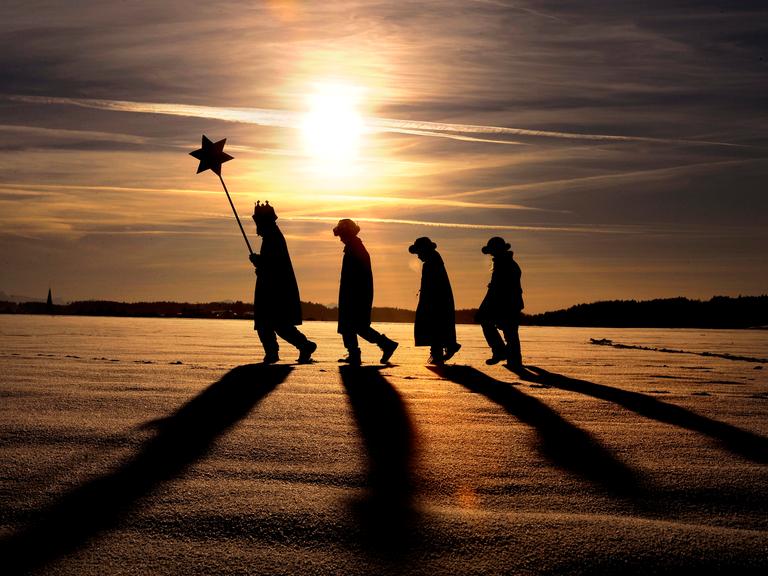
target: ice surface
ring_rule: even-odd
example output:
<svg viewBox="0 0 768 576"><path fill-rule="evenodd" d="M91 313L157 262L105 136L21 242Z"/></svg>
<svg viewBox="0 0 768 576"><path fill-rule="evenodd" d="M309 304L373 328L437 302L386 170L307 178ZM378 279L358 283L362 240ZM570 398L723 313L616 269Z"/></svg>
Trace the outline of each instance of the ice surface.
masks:
<svg viewBox="0 0 768 576"><path fill-rule="evenodd" d="M0 316L0 524L3 556L22 570L37 568L49 574L504 574L680 573L682 569L764 574L768 566L768 371L742 361L593 346L590 337L630 344L761 357L768 355L768 332L740 331L521 328L525 373L518 375L501 366L484 365L488 352L478 326L458 326L461 350L445 370L427 369L428 349L412 347L412 325L376 325L401 344L390 367L377 366L378 348L363 342L364 368L341 371L336 360L345 354L333 323L306 323L302 329L319 345L314 365L294 365L298 353L285 343L280 350L285 366L267 369L254 365L263 354L248 321Z"/></svg>

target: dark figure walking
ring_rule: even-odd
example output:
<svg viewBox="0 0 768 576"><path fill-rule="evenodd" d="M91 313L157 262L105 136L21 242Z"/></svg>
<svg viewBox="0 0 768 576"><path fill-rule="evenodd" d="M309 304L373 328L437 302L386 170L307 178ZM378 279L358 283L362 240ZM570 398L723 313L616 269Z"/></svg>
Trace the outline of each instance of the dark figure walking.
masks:
<svg viewBox="0 0 768 576"><path fill-rule="evenodd" d="M488 364L495 364L503 360L513 367L522 367L521 351L518 331L521 311L524 307L521 284L521 269L515 261L509 244L499 237L492 237L482 249L482 253L493 255L493 270L487 293L479 308L476 318L482 327L484 335L492 351L492 357L485 362ZM499 328L504 336L504 341L499 333Z"/></svg>
<svg viewBox="0 0 768 576"><path fill-rule="evenodd" d="M250 259L256 268L257 276L254 299L254 325L265 351L264 363L271 364L279 361L277 335L299 349L298 363L309 363L317 345L306 338L296 327L302 323L299 290L284 236L276 223L277 217L272 205L257 202L253 215L258 235L262 237L261 253L251 254Z"/></svg>
<svg viewBox="0 0 768 576"><path fill-rule="evenodd" d="M410 254L416 254L423 263L419 297L415 318L414 332L415 346L430 346L430 364L442 364L453 356L462 346L456 342L455 315L455 306L450 281L441 256L436 250L437 245L427 237L419 237L409 248Z"/></svg>
<svg viewBox="0 0 768 576"><path fill-rule="evenodd" d="M377 344L382 350L381 364L386 364L399 344L388 338L371 327L371 314L373 299L373 280L371 262L369 254L358 236L360 229L356 223L349 219L342 219L333 230L334 235L339 237L345 245L341 272L338 309L338 331L342 336L344 345L348 352L348 357L339 360L354 365L361 364L361 353L358 343L358 335L367 341Z"/></svg>

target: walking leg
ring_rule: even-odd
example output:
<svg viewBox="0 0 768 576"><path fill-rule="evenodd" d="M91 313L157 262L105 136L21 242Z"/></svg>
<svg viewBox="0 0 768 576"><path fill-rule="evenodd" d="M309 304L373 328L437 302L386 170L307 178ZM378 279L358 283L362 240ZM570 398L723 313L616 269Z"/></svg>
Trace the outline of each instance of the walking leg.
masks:
<svg viewBox="0 0 768 576"><path fill-rule="evenodd" d="M390 339L385 335L375 330L370 325L359 331L358 334L367 341L377 344L382 351L382 356L380 360L381 364L386 364L399 345L398 343Z"/></svg>
<svg viewBox="0 0 768 576"><path fill-rule="evenodd" d="M513 366L521 366L522 364L521 347L519 337L519 327L517 323L506 323L501 327L506 341L506 353L508 363Z"/></svg>
<svg viewBox="0 0 768 576"><path fill-rule="evenodd" d="M483 322L481 325L483 333L492 352L492 358L486 360L486 364L495 364L506 359L505 345L496 327L495 323L491 322Z"/></svg>
<svg viewBox="0 0 768 576"><path fill-rule="evenodd" d="M341 333L344 345L348 352L348 357L339 359L339 362L347 363L351 365L359 366L361 363L361 353L358 342L357 334L353 331Z"/></svg>
<svg viewBox="0 0 768 576"><path fill-rule="evenodd" d="M279 361L279 357L278 353L279 347L274 329L271 327L261 327L257 329L257 333L264 349L265 355L263 361L266 364L271 364Z"/></svg>
<svg viewBox="0 0 768 576"><path fill-rule="evenodd" d="M430 357L428 363L435 365L443 365L445 358L444 350L443 346L437 345L432 345L430 348Z"/></svg>
<svg viewBox="0 0 768 576"><path fill-rule="evenodd" d="M296 347L300 353L297 363L307 363L311 362L311 354L317 349L317 345L313 342L309 341L306 336L293 325L279 326L276 330L277 335Z"/></svg>

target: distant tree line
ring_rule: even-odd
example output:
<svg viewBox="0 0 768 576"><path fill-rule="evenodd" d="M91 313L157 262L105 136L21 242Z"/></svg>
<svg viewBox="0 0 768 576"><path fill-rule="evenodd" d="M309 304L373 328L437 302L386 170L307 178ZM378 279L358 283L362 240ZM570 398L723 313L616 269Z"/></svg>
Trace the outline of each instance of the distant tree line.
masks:
<svg viewBox="0 0 768 576"><path fill-rule="evenodd" d="M707 301L693 300L682 297L644 301L626 300L604 301L573 306L567 309L526 316L524 323L528 325L551 326L608 327L706 328L745 328L768 327L768 295L730 297L716 296Z"/></svg>
<svg viewBox="0 0 768 576"><path fill-rule="evenodd" d="M682 297L644 301L628 300L604 301L577 305L566 309L531 315L524 314L521 323L525 325L547 326L600 327L717 328L743 328L768 327L768 295L730 297L716 296L706 302ZM252 303L240 302L183 303L163 301L130 303L92 300L50 306L42 302L17 302L0 301L0 314L45 314L95 316L251 319L253 315ZM374 307L372 316L373 322L413 322L415 311L389 307ZM339 317L337 308L311 302L301 302L304 320L335 321ZM456 322L463 324L475 323L476 309L456 310Z"/></svg>

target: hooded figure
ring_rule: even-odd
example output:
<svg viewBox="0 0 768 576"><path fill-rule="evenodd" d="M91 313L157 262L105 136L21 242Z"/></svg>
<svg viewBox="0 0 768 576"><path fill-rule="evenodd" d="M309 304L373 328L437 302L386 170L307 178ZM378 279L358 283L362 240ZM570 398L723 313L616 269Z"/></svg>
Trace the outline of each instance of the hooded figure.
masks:
<svg viewBox="0 0 768 576"><path fill-rule="evenodd" d="M441 256L436 250L437 245L426 237L420 237L409 248L410 254L416 254L423 263L419 297L415 318L414 332L415 346L430 346L431 352L430 363L439 364L452 357L461 347L456 341L455 318L455 306L450 282Z"/></svg>
<svg viewBox="0 0 768 576"><path fill-rule="evenodd" d="M299 291L285 239L276 222L277 217L272 206L256 202L253 217L257 227L257 234L262 237L261 253L251 254L250 258L255 267L257 275L254 298L254 327L258 334L265 351L264 363L274 363L279 360L277 339L278 335L299 349L300 353L298 361L303 364L311 361L311 354L316 350L316 344L308 340L295 326L302 324L302 318Z"/></svg>
<svg viewBox="0 0 768 576"><path fill-rule="evenodd" d="M493 271L486 295L479 308L476 319L481 324L485 338L492 350L492 357L485 362L489 364L495 364L505 359L512 366L522 366L521 352L518 331L521 312L524 306L521 284L521 269L514 259L510 244L499 237L492 237L481 251L493 256ZM499 333L499 329L504 334L504 341Z"/></svg>
<svg viewBox="0 0 768 576"><path fill-rule="evenodd" d="M338 331L342 336L344 344L348 351L348 357L339 360L354 365L361 364L361 353L358 343L357 335L370 342L378 344L382 351L381 363L386 364L399 344L370 327L373 298L373 280L370 256L358 235L360 228L355 222L349 219L342 219L333 230L334 235L339 237L345 245L341 271L338 308Z"/></svg>

